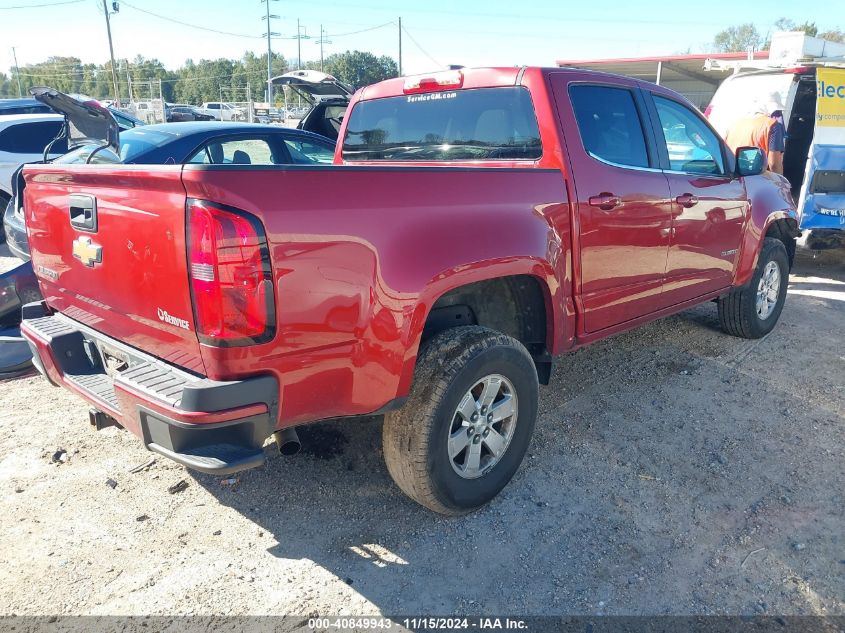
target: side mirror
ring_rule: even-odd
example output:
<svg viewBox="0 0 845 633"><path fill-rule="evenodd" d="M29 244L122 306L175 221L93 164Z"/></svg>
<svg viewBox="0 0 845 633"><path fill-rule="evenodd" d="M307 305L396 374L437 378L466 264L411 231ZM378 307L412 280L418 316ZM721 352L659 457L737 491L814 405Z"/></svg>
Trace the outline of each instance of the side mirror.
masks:
<svg viewBox="0 0 845 633"><path fill-rule="evenodd" d="M736 150L736 156L737 174L740 176L748 176L759 175L765 170L766 164L765 157L762 151L756 147L741 147Z"/></svg>

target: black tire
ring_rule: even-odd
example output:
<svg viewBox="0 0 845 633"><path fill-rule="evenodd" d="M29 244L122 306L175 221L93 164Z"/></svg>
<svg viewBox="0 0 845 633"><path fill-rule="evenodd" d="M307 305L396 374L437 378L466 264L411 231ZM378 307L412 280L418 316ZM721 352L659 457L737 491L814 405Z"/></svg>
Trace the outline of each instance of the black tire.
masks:
<svg viewBox="0 0 845 633"><path fill-rule="evenodd" d="M0 244L6 243L5 224L5 212L12 198L0 190Z"/></svg>
<svg viewBox="0 0 845 633"><path fill-rule="evenodd" d="M21 289L18 293L20 303L23 305L30 303L41 301L43 298L37 286L32 286Z"/></svg>
<svg viewBox="0 0 845 633"><path fill-rule="evenodd" d="M433 511L448 515L462 515L481 507L495 497L513 477L524 457L536 422L539 396L538 377L533 360L523 345L509 336L478 326L453 328L434 336L422 346L408 400L402 409L386 414L383 429L384 456L388 470L395 482L409 497ZM456 421L463 423L455 410L465 397L472 396L471 389L496 376L503 377L501 395L513 389L515 418L507 418L513 425L509 432L502 426L497 427L509 441L498 457L488 448L488 435L495 427L473 438L473 427L459 428L468 432L467 452L471 443L478 444L488 464L476 478L468 479L458 473L452 461L468 460L468 454L449 456L450 434ZM482 425L489 419L485 413L477 424ZM490 412L499 406L493 403Z"/></svg>
<svg viewBox="0 0 845 633"><path fill-rule="evenodd" d="M754 339L763 337L774 328L781 314L786 298L789 273L789 258L783 242L774 238L764 238L756 269L751 280L747 285L733 289L728 295L718 300L718 311L721 328L727 333L738 337ZM757 296L762 275L772 261L778 266L780 276L777 300L765 319L760 317L757 308Z"/></svg>

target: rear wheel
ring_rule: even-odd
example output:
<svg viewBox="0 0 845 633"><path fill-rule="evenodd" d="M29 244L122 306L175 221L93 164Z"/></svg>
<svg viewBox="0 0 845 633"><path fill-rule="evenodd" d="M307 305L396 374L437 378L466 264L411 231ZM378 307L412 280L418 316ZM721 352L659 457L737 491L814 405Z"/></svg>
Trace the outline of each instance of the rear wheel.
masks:
<svg viewBox="0 0 845 633"><path fill-rule="evenodd" d="M745 286L733 289L728 295L719 299L718 306L720 325L724 331L735 336L746 338L759 338L769 333L775 326L782 311L786 296L789 272L789 261L787 252L783 242L774 238L765 238L760 254L755 272L750 282Z"/></svg>
<svg viewBox="0 0 845 633"><path fill-rule="evenodd" d="M537 416L538 382L535 365L527 350L515 339L482 327L472 326L451 329L434 336L421 350L409 399L403 408L386 415L383 432L384 453L388 470L396 483L407 495L422 505L442 514L457 515L467 513L487 503L503 489L519 467L529 443Z"/></svg>

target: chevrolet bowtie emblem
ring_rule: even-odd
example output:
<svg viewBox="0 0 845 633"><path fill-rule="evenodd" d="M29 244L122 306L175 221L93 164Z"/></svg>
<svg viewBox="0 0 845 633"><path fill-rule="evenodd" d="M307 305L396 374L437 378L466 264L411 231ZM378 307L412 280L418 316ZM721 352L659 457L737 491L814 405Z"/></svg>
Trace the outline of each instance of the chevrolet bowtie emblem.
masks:
<svg viewBox="0 0 845 633"><path fill-rule="evenodd" d="M102 263L102 246L92 243L91 238L82 236L74 240L72 250L73 256L82 262L85 266L93 268L96 263Z"/></svg>

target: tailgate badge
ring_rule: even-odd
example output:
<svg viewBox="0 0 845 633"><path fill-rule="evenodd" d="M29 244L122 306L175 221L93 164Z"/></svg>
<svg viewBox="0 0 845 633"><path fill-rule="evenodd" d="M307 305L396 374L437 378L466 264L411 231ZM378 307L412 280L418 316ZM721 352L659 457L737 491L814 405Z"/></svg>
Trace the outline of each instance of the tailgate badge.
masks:
<svg viewBox="0 0 845 633"><path fill-rule="evenodd" d="M89 237L82 236L74 240L72 250L73 256L82 262L85 266L93 268L96 263L102 263L102 246L93 243Z"/></svg>

